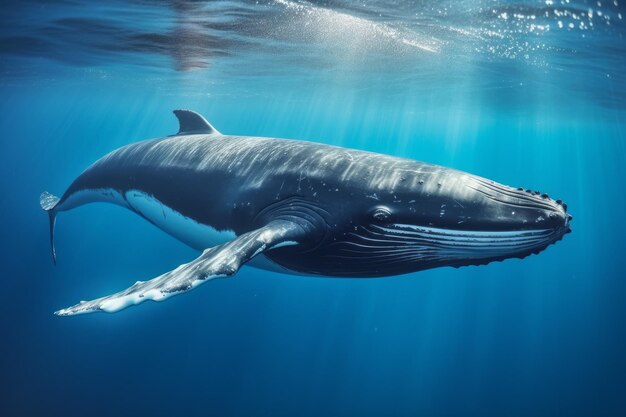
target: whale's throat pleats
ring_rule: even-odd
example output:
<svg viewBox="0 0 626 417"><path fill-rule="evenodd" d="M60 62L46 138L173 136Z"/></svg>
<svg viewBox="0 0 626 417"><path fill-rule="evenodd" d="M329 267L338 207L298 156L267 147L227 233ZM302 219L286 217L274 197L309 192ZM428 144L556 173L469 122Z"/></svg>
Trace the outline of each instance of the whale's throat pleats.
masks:
<svg viewBox="0 0 626 417"><path fill-rule="evenodd" d="M452 266L479 265L514 256L523 257L559 238L553 230L512 231L508 232L454 230L401 224L373 225L358 226L358 227L329 242L318 250L315 255L316 263L309 263L306 267L321 275L356 277L372 277L408 273L438 266Z"/></svg>

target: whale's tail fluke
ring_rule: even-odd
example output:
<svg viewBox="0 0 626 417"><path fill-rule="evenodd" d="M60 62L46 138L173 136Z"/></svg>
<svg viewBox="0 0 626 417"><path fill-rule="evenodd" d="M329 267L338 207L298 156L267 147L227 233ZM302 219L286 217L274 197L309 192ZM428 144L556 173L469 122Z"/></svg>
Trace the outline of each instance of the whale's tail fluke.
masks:
<svg viewBox="0 0 626 417"><path fill-rule="evenodd" d="M51 252L53 261L56 265L56 254L54 244L54 230L56 218L56 211L54 210L60 199L56 196L45 191L40 195L40 204L41 208L47 212L49 217L50 240L51 248Z"/></svg>

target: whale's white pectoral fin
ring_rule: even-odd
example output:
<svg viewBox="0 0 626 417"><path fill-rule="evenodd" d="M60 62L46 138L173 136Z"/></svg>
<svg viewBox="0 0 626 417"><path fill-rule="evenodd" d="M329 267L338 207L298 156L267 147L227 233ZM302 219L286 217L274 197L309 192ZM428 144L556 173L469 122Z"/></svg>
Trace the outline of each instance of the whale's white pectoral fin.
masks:
<svg viewBox="0 0 626 417"><path fill-rule="evenodd" d="M294 243L301 239L304 234L304 229L296 223L285 221L274 221L261 228L242 235L227 243L207 249L196 259L162 275L151 280L143 282L139 281L125 290L117 293L90 301L84 301L76 305L54 312L58 315L65 316L102 311L112 313L143 302L147 300L162 301L172 296L186 292L211 279L227 277L235 274L242 265L260 253L287 242Z"/></svg>

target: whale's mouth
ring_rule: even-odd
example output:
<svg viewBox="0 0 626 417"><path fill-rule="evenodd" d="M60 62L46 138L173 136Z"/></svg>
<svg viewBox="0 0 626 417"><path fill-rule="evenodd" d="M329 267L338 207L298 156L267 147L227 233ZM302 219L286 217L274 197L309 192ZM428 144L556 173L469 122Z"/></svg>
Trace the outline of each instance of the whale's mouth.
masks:
<svg viewBox="0 0 626 417"><path fill-rule="evenodd" d="M570 230L567 222L562 228L506 231L488 231L460 230L408 224L390 223L362 225L347 235L345 240L333 244L333 252L326 257L344 265L351 264L350 275L382 276L392 274L412 272L439 266L450 266L481 265L510 258L521 258L538 253L551 244L561 239Z"/></svg>
<svg viewBox="0 0 626 417"><path fill-rule="evenodd" d="M437 260L493 260L511 257L523 257L533 253L537 253L558 240L569 230L568 225L558 229L544 229L501 231L459 230L407 224L391 224L387 225L370 225L368 229L370 234L379 236L388 242L412 249L417 259L424 258L432 261ZM373 239L364 235L363 239Z"/></svg>

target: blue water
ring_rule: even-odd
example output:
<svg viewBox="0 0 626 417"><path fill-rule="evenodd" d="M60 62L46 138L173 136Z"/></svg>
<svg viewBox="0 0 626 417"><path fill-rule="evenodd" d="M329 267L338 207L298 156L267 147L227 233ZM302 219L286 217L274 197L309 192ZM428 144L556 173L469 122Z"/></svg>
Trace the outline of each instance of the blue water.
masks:
<svg viewBox="0 0 626 417"><path fill-rule="evenodd" d="M418 1L376 0L371 2L235 1L28 1L4 4L0 13L0 164L2 243L0 254L0 416L175 416L626 416L626 259L624 255L626 178L626 11L618 1ZM111 205L90 205L59 216L57 227L58 266L51 265L47 219L37 199L44 189L59 195L86 166L107 152L132 141L175 133L178 127L171 109L194 108L224 133L306 139L427 161L475 173L509 185L541 190L567 202L574 217L570 236L536 256L478 267L444 268L384 279L326 279L289 276L244 268L232 279L216 281L163 303L149 303L117 313L60 318L51 313L62 307L120 290L134 282L154 277L196 257L196 253L132 213Z"/></svg>

